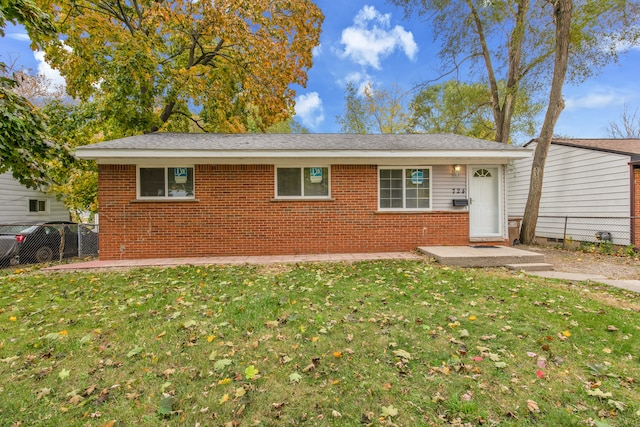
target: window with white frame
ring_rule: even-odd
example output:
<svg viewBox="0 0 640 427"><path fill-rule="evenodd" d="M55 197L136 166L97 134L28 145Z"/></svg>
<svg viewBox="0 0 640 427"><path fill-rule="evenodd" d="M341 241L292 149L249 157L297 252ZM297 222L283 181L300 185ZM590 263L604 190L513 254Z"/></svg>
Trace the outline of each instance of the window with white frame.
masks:
<svg viewBox="0 0 640 427"><path fill-rule="evenodd" d="M278 167L276 170L276 198L316 198L329 197L329 167Z"/></svg>
<svg viewBox="0 0 640 427"><path fill-rule="evenodd" d="M379 168L379 208L382 210L426 210L431 209L431 181L430 176L431 168L427 167L420 167L416 168Z"/></svg>
<svg viewBox="0 0 640 427"><path fill-rule="evenodd" d="M194 178L193 167L139 167L138 172L138 193L140 198L194 198Z"/></svg>
<svg viewBox="0 0 640 427"><path fill-rule="evenodd" d="M46 200L33 199L29 199L29 212L31 213L46 212L46 206L47 208Z"/></svg>

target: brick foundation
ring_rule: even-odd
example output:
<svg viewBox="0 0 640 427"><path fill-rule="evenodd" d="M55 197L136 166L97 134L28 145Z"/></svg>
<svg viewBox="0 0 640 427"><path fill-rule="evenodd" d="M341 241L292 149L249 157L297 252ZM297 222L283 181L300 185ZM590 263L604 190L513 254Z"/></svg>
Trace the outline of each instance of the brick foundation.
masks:
<svg viewBox="0 0 640 427"><path fill-rule="evenodd" d="M423 245L469 245L469 212L438 211L414 213L377 212L377 167L373 165L334 165L331 169L331 201L274 201L274 165L195 165L195 201L148 202L136 200L136 167L132 165L99 165L100 239L100 258L105 260L165 257L238 255L259 255L407 251Z"/></svg>

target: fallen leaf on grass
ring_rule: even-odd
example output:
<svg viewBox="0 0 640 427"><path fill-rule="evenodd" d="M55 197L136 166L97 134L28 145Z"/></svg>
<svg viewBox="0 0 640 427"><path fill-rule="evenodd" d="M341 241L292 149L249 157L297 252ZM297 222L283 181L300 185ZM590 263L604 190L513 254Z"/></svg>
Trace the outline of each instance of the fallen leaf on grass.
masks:
<svg viewBox="0 0 640 427"><path fill-rule="evenodd" d="M265 322L265 326L270 329L273 329L278 327L279 326L279 322L276 320L274 321L269 321Z"/></svg>
<svg viewBox="0 0 640 427"><path fill-rule="evenodd" d="M51 389L49 388L43 388L39 390L37 394L37 400L39 400L46 396L47 396L51 393Z"/></svg>
<svg viewBox="0 0 640 427"><path fill-rule="evenodd" d="M591 389L587 390L587 395L592 396L600 398L611 398L613 393L609 392L604 392L599 388L594 388L596 389Z"/></svg>
<svg viewBox="0 0 640 427"><path fill-rule="evenodd" d="M173 406L177 403L177 399L176 398L172 396L167 396L169 397L164 397L161 401L157 411L160 415L166 416L171 415L171 414L173 410Z"/></svg>
<svg viewBox="0 0 640 427"><path fill-rule="evenodd" d="M289 381L292 383L299 383L302 378L302 377L299 373L295 372L289 375Z"/></svg>
<svg viewBox="0 0 640 427"><path fill-rule="evenodd" d="M530 412L535 413L540 412L540 410L538 405L535 401L531 400L527 400L527 408Z"/></svg>
<svg viewBox="0 0 640 427"><path fill-rule="evenodd" d="M245 372L245 377L250 380L251 379L255 378L256 376L259 372L254 366L255 365L251 365L246 368L245 369L244 374Z"/></svg>
<svg viewBox="0 0 640 427"><path fill-rule="evenodd" d="M626 406L623 402L617 401L610 399L607 401L608 405L615 408L619 411L622 412L625 410Z"/></svg>
<svg viewBox="0 0 640 427"><path fill-rule="evenodd" d="M65 379L69 377L70 373L70 371L66 369L63 369L59 372L58 377L61 379Z"/></svg>
<svg viewBox="0 0 640 427"><path fill-rule="evenodd" d="M84 390L84 395L87 396L91 395L95 390L97 386L97 384L94 384L88 387Z"/></svg>
<svg viewBox="0 0 640 427"><path fill-rule="evenodd" d="M384 405L382 408L382 416L385 417L394 417L398 415L398 410L392 405L390 405L386 407Z"/></svg>
<svg viewBox="0 0 640 427"><path fill-rule="evenodd" d="M541 379L544 378L545 375L543 371L539 370L536 371L536 376Z"/></svg>
<svg viewBox="0 0 640 427"><path fill-rule="evenodd" d="M130 358L142 352L143 350L143 348L139 346L137 346L128 352L126 356L129 358Z"/></svg>
<svg viewBox="0 0 640 427"><path fill-rule="evenodd" d="M396 356L404 359L411 360L411 354L402 349L400 350L394 350L393 353Z"/></svg>
<svg viewBox="0 0 640 427"><path fill-rule="evenodd" d="M229 359L222 359L215 362L214 367L214 368L216 371L220 371L227 367L227 366L231 365L232 361Z"/></svg>
<svg viewBox="0 0 640 427"><path fill-rule="evenodd" d="M84 399L79 395L73 395L68 401L69 404L78 405Z"/></svg>

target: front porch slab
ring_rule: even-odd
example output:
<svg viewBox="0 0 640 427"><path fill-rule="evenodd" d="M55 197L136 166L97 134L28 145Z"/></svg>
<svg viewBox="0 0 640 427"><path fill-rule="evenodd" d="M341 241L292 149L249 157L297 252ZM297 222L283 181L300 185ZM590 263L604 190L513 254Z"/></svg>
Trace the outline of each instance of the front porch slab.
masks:
<svg viewBox="0 0 640 427"><path fill-rule="evenodd" d="M509 264L527 264L544 263L544 255L539 253L499 245L493 246L477 244L479 245L461 246L439 246L419 247L418 251L434 258L441 264L462 267L496 267L505 266Z"/></svg>

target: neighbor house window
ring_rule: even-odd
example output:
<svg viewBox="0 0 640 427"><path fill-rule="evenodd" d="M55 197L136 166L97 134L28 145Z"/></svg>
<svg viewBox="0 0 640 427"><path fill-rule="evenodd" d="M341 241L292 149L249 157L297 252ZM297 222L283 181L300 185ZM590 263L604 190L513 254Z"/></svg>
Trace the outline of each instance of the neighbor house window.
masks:
<svg viewBox="0 0 640 427"><path fill-rule="evenodd" d="M46 212L46 200L29 199L29 212L32 213L42 212Z"/></svg>
<svg viewBox="0 0 640 427"><path fill-rule="evenodd" d="M329 196L329 167L280 167L276 169L276 197L283 198L302 198L325 197Z"/></svg>
<svg viewBox="0 0 640 427"><path fill-rule="evenodd" d="M426 210L431 208L430 198L431 192L430 168L424 167L420 168L379 168L379 206L381 210L398 210L402 209L413 210Z"/></svg>
<svg viewBox="0 0 640 427"><path fill-rule="evenodd" d="M193 190L194 186L193 167L140 167L138 175L139 189L139 197L144 198L193 198L194 194Z"/></svg>

